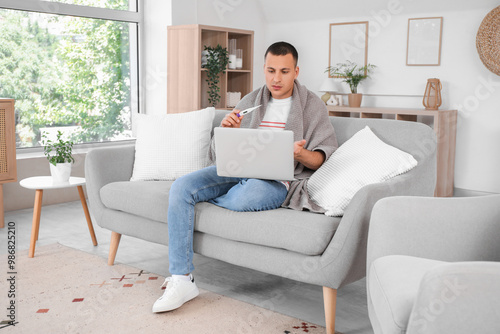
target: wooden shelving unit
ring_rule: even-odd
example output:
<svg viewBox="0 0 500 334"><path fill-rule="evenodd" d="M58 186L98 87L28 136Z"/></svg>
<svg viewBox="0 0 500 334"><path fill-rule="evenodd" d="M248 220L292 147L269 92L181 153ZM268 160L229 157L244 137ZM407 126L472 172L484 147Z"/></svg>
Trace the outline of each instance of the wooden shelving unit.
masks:
<svg viewBox="0 0 500 334"><path fill-rule="evenodd" d="M0 99L0 228L5 227L4 218L3 193L3 183L13 182L17 181L16 156L15 129L14 108L14 99Z"/></svg>
<svg viewBox="0 0 500 334"><path fill-rule="evenodd" d="M433 128L437 137L437 179L435 192L435 196L440 197L448 197L453 196L455 155L457 116L457 110L432 110L420 109L398 108L372 108L362 107L358 108L339 106L327 106L330 116L345 117L374 118L390 118L403 121L418 121L418 116L431 117L433 122Z"/></svg>
<svg viewBox="0 0 500 334"><path fill-rule="evenodd" d="M216 109L232 109L227 107L227 92L241 92L242 97L252 91L253 87L253 31L201 25L184 25L180 26L169 26L168 30L167 109L167 113L179 113L202 109L209 106L207 90L208 88L206 70L201 67L201 54L205 45L214 47L218 44L228 49L229 39L237 39L237 48L243 50L243 64L242 69L229 69L221 76L220 85L221 101L216 105Z"/></svg>

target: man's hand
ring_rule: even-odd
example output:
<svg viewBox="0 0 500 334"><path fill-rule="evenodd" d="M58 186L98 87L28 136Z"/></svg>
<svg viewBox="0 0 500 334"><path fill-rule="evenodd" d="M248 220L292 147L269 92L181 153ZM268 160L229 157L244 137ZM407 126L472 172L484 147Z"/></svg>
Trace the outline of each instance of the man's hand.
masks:
<svg viewBox="0 0 500 334"><path fill-rule="evenodd" d="M231 113L227 114L223 120L222 119L221 126L223 127L240 128L241 124L241 120L243 119L243 116L238 117L237 114L241 111L237 109L234 109Z"/></svg>
<svg viewBox="0 0 500 334"><path fill-rule="evenodd" d="M306 145L306 140L302 139L304 140L294 142L294 160L299 162L308 168L313 170L317 170L321 166L325 160L325 156L323 152L318 150L319 151L311 151L304 148L305 143Z"/></svg>
<svg viewBox="0 0 500 334"><path fill-rule="evenodd" d="M300 161L300 159L302 156L303 150L307 150L304 147L306 140L302 139L304 140L294 142L294 160Z"/></svg>

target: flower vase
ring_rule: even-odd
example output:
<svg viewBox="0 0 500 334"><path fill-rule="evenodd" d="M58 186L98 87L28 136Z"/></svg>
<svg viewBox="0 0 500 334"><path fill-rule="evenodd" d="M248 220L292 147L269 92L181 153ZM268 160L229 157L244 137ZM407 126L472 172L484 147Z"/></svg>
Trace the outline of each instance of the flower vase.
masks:
<svg viewBox="0 0 500 334"><path fill-rule="evenodd" d="M362 98L362 94L358 93L354 94L355 93L352 93L348 95L348 99L349 107L360 107Z"/></svg>

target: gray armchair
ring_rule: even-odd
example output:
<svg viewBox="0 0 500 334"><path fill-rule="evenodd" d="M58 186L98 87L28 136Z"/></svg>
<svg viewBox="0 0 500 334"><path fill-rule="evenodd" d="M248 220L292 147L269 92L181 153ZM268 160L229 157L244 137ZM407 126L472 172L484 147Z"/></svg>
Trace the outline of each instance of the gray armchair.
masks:
<svg viewBox="0 0 500 334"><path fill-rule="evenodd" d="M367 290L369 316L375 333L427 333L500 333L500 261L500 246L500 195L482 196L483 197L455 198L396 197L382 199L376 203L372 211L367 248Z"/></svg>

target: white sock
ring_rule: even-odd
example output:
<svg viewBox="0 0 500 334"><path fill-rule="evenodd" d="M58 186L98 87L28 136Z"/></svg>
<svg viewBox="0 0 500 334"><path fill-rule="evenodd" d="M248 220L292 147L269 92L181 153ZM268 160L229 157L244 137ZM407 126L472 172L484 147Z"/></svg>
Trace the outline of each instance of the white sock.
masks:
<svg viewBox="0 0 500 334"><path fill-rule="evenodd" d="M192 276L190 273L189 275L185 276L187 275L172 275L172 277L175 281L176 280L191 281L192 277Z"/></svg>

